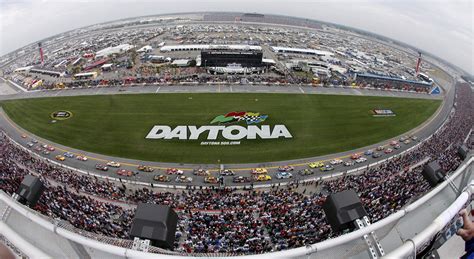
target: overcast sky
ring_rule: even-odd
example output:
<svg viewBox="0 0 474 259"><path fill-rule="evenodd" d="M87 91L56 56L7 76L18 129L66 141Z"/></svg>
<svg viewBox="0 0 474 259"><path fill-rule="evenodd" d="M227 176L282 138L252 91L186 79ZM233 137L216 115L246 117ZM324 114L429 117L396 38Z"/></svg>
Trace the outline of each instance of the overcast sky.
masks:
<svg viewBox="0 0 474 259"><path fill-rule="evenodd" d="M474 6L472 0L343 0L214 0L154 0L0 0L0 56L27 44L62 32L87 25L129 17L177 12L210 11L237 11L281 14L309 18L351 26L400 40L445 59L474 74L473 26L474 22Z"/></svg>

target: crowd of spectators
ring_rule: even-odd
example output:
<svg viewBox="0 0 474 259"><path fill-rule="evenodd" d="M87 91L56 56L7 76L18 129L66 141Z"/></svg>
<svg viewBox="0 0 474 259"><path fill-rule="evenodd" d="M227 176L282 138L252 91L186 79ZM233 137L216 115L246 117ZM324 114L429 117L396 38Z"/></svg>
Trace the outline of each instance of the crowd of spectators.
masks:
<svg viewBox="0 0 474 259"><path fill-rule="evenodd" d="M24 176L30 173L40 176L47 188L35 209L50 217L65 220L80 229L107 236L119 238L128 238L131 220L134 214L134 209L119 203L135 204L139 202L163 204L173 207L178 213L179 219L175 251L190 253L234 252L241 254L252 254L298 247L324 240L340 234L333 232L326 221L322 206L328 194L353 188L359 195L373 223L400 209L428 191L430 187L421 174L421 162L437 160L443 169L449 172L454 171L462 161L457 154L457 150L471 130L474 120L474 95L467 85L457 86L456 104L446 124L429 139L410 152L356 175L347 175L326 181L301 184L296 183L280 188L244 190L225 189L221 190L194 190L166 191L128 186L95 178L91 176L81 175L33 157L26 151L14 144L2 133L0 139L0 177L1 189L10 194L16 191ZM465 144L470 148L474 148L474 138L472 132Z"/></svg>

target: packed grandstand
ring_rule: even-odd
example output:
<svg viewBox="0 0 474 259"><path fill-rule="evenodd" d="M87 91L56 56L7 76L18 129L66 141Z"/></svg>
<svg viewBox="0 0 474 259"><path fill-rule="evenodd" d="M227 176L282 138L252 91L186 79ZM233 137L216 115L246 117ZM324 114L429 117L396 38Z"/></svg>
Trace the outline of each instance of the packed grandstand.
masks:
<svg viewBox="0 0 474 259"><path fill-rule="evenodd" d="M185 253L220 253L253 254L299 247L321 241L342 234L331 231L321 207L328 193L338 192L347 189L355 189L359 195L373 222L381 220L427 192L430 188L422 176L420 162L437 160L446 172L453 172L461 162L456 152L458 147L467 139L467 146L474 148L474 137L472 131L474 108L474 97L468 84L461 84L456 89L456 105L444 126L428 140L412 151L378 166L368 169L357 175L348 175L330 180L300 183L294 182L284 187L275 186L269 190L237 190L230 187L223 189L209 189L195 188L184 190L157 191L144 188L122 185L69 171L32 156L25 150L9 140L8 136L2 133L0 169L2 180L1 190L11 194L17 190L25 174L38 175L48 187L35 209L48 217L58 218L67 221L79 230L83 230L104 236L122 239L128 239L130 226L134 213L133 204L143 202L169 205L179 213L178 230L176 234L175 251Z"/></svg>

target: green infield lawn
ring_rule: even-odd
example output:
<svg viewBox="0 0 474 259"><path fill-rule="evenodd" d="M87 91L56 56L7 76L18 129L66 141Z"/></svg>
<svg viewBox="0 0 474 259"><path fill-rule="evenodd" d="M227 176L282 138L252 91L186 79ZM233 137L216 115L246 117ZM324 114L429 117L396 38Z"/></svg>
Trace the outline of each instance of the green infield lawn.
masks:
<svg viewBox="0 0 474 259"><path fill-rule="evenodd" d="M114 156L153 161L189 163L239 163L277 161L316 156L350 150L379 142L404 133L424 122L435 112L441 102L436 100L410 99L382 97L321 95L283 94L198 94L148 94L62 97L5 101L0 104L11 119L28 131L57 143L83 150ZM160 139L150 140L144 138L154 125L169 125L173 127L179 125L209 125L215 117L233 111L248 111L268 115L262 125L284 124L293 136L293 139L252 140L242 139L240 145L230 146L202 146L200 141L206 141L207 133L201 134L199 140L166 140ZM70 111L74 115L70 118L52 123L50 114L60 110ZM369 111L373 109L391 109L397 114L393 117L373 117Z"/></svg>

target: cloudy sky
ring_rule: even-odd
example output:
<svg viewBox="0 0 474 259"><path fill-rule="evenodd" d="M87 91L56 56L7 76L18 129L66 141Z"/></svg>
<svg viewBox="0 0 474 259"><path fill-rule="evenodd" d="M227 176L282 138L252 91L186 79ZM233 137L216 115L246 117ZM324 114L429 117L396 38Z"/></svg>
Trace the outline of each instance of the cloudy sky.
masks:
<svg viewBox="0 0 474 259"><path fill-rule="evenodd" d="M165 13L201 11L237 11L282 14L309 18L351 26L400 40L445 59L474 75L474 48L473 43L474 5L472 0L312 0L167 0L21 0L0 0L0 56L27 44L64 31L88 25L122 18Z"/></svg>

